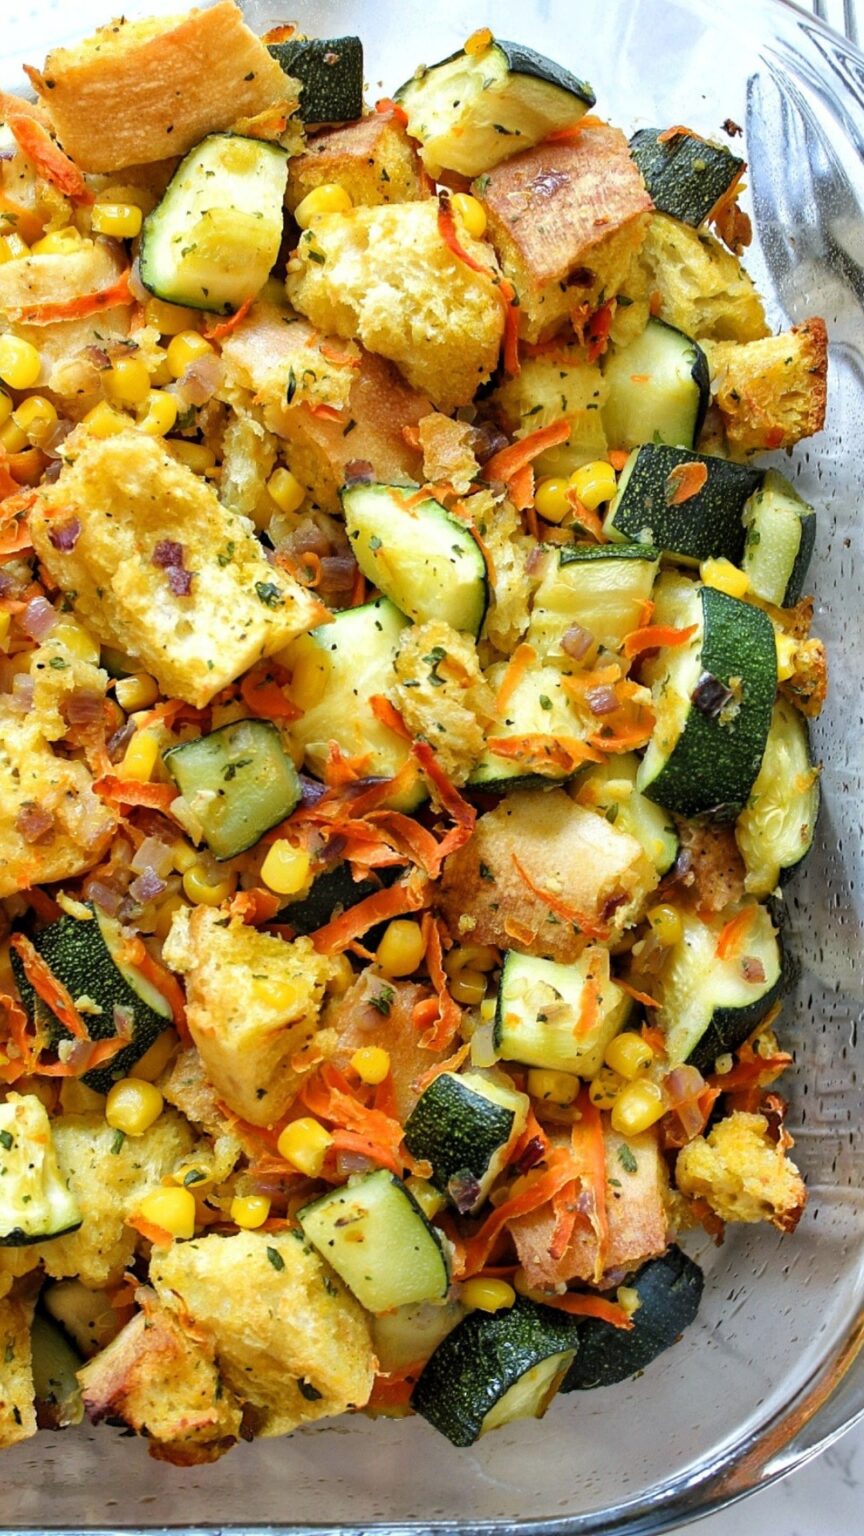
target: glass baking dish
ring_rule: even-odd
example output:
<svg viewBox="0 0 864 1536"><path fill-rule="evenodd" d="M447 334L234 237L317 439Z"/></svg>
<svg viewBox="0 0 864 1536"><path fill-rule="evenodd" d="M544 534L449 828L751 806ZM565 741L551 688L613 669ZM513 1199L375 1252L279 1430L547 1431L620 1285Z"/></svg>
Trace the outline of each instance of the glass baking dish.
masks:
<svg viewBox="0 0 864 1536"><path fill-rule="evenodd" d="M721 1249L695 1244L709 1277L701 1315L683 1340L636 1382L558 1400L545 1421L514 1425L458 1452L421 1421L342 1420L291 1437L239 1447L217 1465L183 1471L148 1459L145 1444L106 1428L40 1436L3 1455L2 1529L140 1531L157 1529L382 1532L444 1530L535 1533L654 1532L723 1504L803 1463L864 1413L864 1229L861 1188L862 1050L857 1024L861 1013L864 880L861 816L864 719L857 667L864 657L861 544L857 513L864 475L864 165L864 56L808 15L770 0L729 0L721 7L689 0L452 0L287 0L284 6L252 0L245 11L258 30L289 15L318 36L358 31L365 39L370 99L391 91L421 62L446 56L479 24L531 44L593 81L601 110L624 128L681 120L714 135L728 117L743 125L756 239L747 259L777 328L822 313L832 336L828 430L782 463L820 512L816 559L817 629L832 646L833 684L829 705L813 736L824 766L825 801L814 856L786 894L786 942L801 968L787 1003L783 1037L797 1047L798 1073L789 1078L792 1129L810 1189L810 1208L796 1236L733 1228ZM20 59L38 63L48 45L79 35L110 14L109 0L45 0L10 12L7 2L0 38L0 85L21 89ZM126 15L179 10L178 0L126 6Z"/></svg>

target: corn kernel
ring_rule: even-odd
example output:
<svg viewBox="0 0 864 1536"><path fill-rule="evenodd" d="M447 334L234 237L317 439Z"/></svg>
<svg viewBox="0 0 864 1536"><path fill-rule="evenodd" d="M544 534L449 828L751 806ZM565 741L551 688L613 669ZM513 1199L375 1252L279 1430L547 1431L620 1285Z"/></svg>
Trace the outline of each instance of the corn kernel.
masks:
<svg viewBox="0 0 864 1536"><path fill-rule="evenodd" d="M12 232L0 237L0 264L13 260L22 259L30 254L30 248L18 233Z"/></svg>
<svg viewBox="0 0 864 1536"><path fill-rule="evenodd" d="M267 489L275 504L286 514L294 513L299 509L306 497L306 490L290 469L279 467L271 475L267 483Z"/></svg>
<svg viewBox="0 0 864 1536"><path fill-rule="evenodd" d="M777 660L778 682L786 681L794 675L798 642L794 637L775 629L775 637Z"/></svg>
<svg viewBox="0 0 864 1536"><path fill-rule="evenodd" d="M253 978L251 985L253 997L264 1006L286 1017L297 1014L302 1008L305 1000L302 988L298 982L287 979L280 979L272 976Z"/></svg>
<svg viewBox="0 0 864 1536"><path fill-rule="evenodd" d="M184 874L199 862L199 855L196 849L186 842L178 839L172 846L172 861L174 869L179 873Z"/></svg>
<svg viewBox="0 0 864 1536"><path fill-rule="evenodd" d="M494 969L500 962L499 952L493 946L476 944L457 945L449 951L444 961L444 972L452 978L457 976L462 970L469 969L486 973Z"/></svg>
<svg viewBox="0 0 864 1536"><path fill-rule="evenodd" d="M492 1313L511 1308L515 1304L516 1294L513 1286L506 1281L495 1278L475 1277L463 1283L460 1290L460 1299L467 1308Z"/></svg>
<svg viewBox="0 0 864 1536"><path fill-rule="evenodd" d="M196 1215L196 1202L192 1191L186 1187L164 1186L153 1190L140 1201L136 1213L146 1221L164 1230L167 1234L176 1239L190 1239L194 1236Z"/></svg>
<svg viewBox="0 0 864 1536"><path fill-rule="evenodd" d="M112 366L101 374L101 381L106 396L114 402L129 406L138 406L144 404L149 395L151 384L150 374L144 361L138 357L131 356L117 359Z"/></svg>
<svg viewBox="0 0 864 1536"><path fill-rule="evenodd" d="M186 904L178 893L172 893L156 908L155 933L158 938L163 940L167 937L172 925L175 912Z"/></svg>
<svg viewBox="0 0 864 1536"><path fill-rule="evenodd" d="M122 709L127 713L150 708L156 701L159 695L158 685L153 677L145 673L134 673L129 676L117 680L115 687L115 698Z"/></svg>
<svg viewBox="0 0 864 1536"><path fill-rule="evenodd" d="M485 995L488 977L478 970L468 968L460 972L451 982L450 991L455 1001L465 1006L473 1007L481 1003Z"/></svg>
<svg viewBox="0 0 864 1536"><path fill-rule="evenodd" d="M630 1030L615 1036L606 1048L604 1059L609 1068L628 1080L634 1079L647 1070L654 1058L654 1053L650 1045L635 1031Z"/></svg>
<svg viewBox="0 0 864 1536"><path fill-rule="evenodd" d="M82 424L91 435L101 439L105 439L124 431L133 426L130 418L115 409L105 401L101 401L82 418Z"/></svg>
<svg viewBox="0 0 864 1536"><path fill-rule="evenodd" d="M351 1066L365 1084L378 1085L384 1081L390 1072L391 1061L389 1053L385 1049L376 1046L360 1047L350 1058Z"/></svg>
<svg viewBox="0 0 864 1536"><path fill-rule="evenodd" d="M41 395L32 395L22 401L12 415L12 419L16 425L25 435L30 443L38 446L50 436L58 420L57 410L51 401Z"/></svg>
<svg viewBox="0 0 864 1536"><path fill-rule="evenodd" d="M177 1050L179 1043L179 1038L174 1028L167 1028L160 1033L144 1055L135 1065L135 1077L149 1083L155 1082L165 1069Z"/></svg>
<svg viewBox="0 0 864 1536"><path fill-rule="evenodd" d="M211 882L203 866L197 862L183 874L182 881L183 889L190 902L207 906L218 906L232 894L233 880L228 877Z"/></svg>
<svg viewBox="0 0 864 1536"><path fill-rule="evenodd" d="M60 644L65 650L76 658L94 665L99 666L101 653L99 645L82 625L69 615L62 615L51 631L51 640Z"/></svg>
<svg viewBox="0 0 864 1536"><path fill-rule="evenodd" d="M332 1137L323 1125L315 1119L304 1117L291 1122L283 1130L278 1138L277 1147L280 1155L302 1173L310 1177L317 1177L321 1170L328 1149L332 1142Z"/></svg>
<svg viewBox="0 0 864 1536"><path fill-rule="evenodd" d="M0 611L0 651L5 651L8 641L11 624L11 614L7 611Z"/></svg>
<svg viewBox="0 0 864 1536"><path fill-rule="evenodd" d="M154 194L148 188L131 183L125 184L116 184L112 183L104 187L96 196L96 204L131 204L137 207L145 214L152 210L157 200Z"/></svg>
<svg viewBox="0 0 864 1536"><path fill-rule="evenodd" d="M625 1080L616 1072L604 1065L596 1074L589 1084L589 1097L592 1103L599 1109L609 1110L616 1101L618 1093L625 1085Z"/></svg>
<svg viewBox="0 0 864 1536"><path fill-rule="evenodd" d="M646 1130L664 1114L665 1108L662 1091L659 1085L647 1079L643 1078L626 1084L617 1095L611 1111L612 1128L621 1135L634 1136Z"/></svg>
<svg viewBox="0 0 864 1536"><path fill-rule="evenodd" d="M377 963L384 975L392 979L408 975L415 971L422 961L425 951L425 941L419 924L408 919L396 919L388 924L379 944L376 954Z"/></svg>
<svg viewBox="0 0 864 1536"><path fill-rule="evenodd" d="M83 238L79 230L74 225L67 225L57 230L49 232L33 243L30 249L31 254L35 255L50 254L68 254L77 250L83 243Z"/></svg>
<svg viewBox="0 0 864 1536"><path fill-rule="evenodd" d="M141 407L138 418L138 428L149 436L161 437L170 432L176 423L178 412L178 402L174 396L163 391L151 390L146 403L146 408Z"/></svg>
<svg viewBox="0 0 864 1536"><path fill-rule="evenodd" d="M98 234L119 239L133 239L140 233L143 217L141 209L133 204L127 203L97 203L93 208L91 216L91 228Z"/></svg>
<svg viewBox="0 0 864 1536"><path fill-rule="evenodd" d="M416 1176L410 1176L405 1183L407 1189L428 1220L432 1220L447 1204L446 1196L429 1181Z"/></svg>
<svg viewBox="0 0 864 1536"><path fill-rule="evenodd" d="M352 199L347 191L335 183L324 183L308 193L297 206L294 213L295 222L302 229L307 229L314 219L321 214L333 212L348 212L353 206Z"/></svg>
<svg viewBox="0 0 864 1536"><path fill-rule="evenodd" d="M12 414L13 408L13 401L6 391L0 390L0 428L7 423Z"/></svg>
<svg viewBox="0 0 864 1536"><path fill-rule="evenodd" d="M749 589L749 579L746 573L724 558L710 558L701 562L700 575L704 585L713 588L733 597L743 598Z"/></svg>
<svg viewBox="0 0 864 1536"><path fill-rule="evenodd" d="M172 336L196 328L201 319L200 313L187 307L171 304L152 297L145 305L145 321L147 326L153 326L162 336Z"/></svg>
<svg viewBox="0 0 864 1536"><path fill-rule="evenodd" d="M131 1137L140 1136L152 1126L161 1114L164 1102L162 1095L152 1082L129 1077L114 1083L109 1091L106 1099L105 1116L108 1125Z"/></svg>
<svg viewBox="0 0 864 1536"><path fill-rule="evenodd" d="M167 349L167 360L169 371L174 378L180 378L191 363L202 357L214 353L214 347L197 330L192 329L182 331L174 335Z"/></svg>
<svg viewBox="0 0 864 1536"><path fill-rule="evenodd" d="M295 895L302 891L309 881L310 857L306 848L291 843L288 839L279 838L270 846L261 867L261 879L269 889L280 895Z"/></svg>
<svg viewBox="0 0 864 1536"><path fill-rule="evenodd" d="M139 782L149 781L159 759L159 746L155 735L145 730L138 730L128 743L122 759L116 768L116 773L119 778Z"/></svg>
<svg viewBox="0 0 864 1536"><path fill-rule="evenodd" d="M549 1300L549 1294L531 1285L524 1269L520 1266L515 1272L512 1283L517 1293L522 1296L541 1303Z"/></svg>
<svg viewBox="0 0 864 1536"><path fill-rule="evenodd" d="M28 447L28 440L26 435L16 424L11 417L0 430L0 446L9 454L19 453Z"/></svg>
<svg viewBox="0 0 864 1536"><path fill-rule="evenodd" d="M681 941L683 934L683 925L680 913L675 907L664 903L650 909L647 914L654 935L660 944L665 947L672 947Z"/></svg>
<svg viewBox="0 0 864 1536"><path fill-rule="evenodd" d="M588 510L595 510L603 503L611 500L617 490L617 481L614 469L607 461L597 460L582 466L570 476L569 487Z"/></svg>
<svg viewBox="0 0 864 1536"><path fill-rule="evenodd" d="M330 672L330 660L325 650L307 634L303 634L277 657L291 671L290 698L303 711L313 708L321 699L325 692Z"/></svg>
<svg viewBox="0 0 864 1536"><path fill-rule="evenodd" d="M204 443L192 442L181 439L168 439L164 445L171 453L174 458L196 473L203 474L214 467L216 462L216 456L213 450Z"/></svg>
<svg viewBox="0 0 864 1536"><path fill-rule="evenodd" d="M345 953L331 957L331 973L326 985L327 992L335 996L342 996L354 982L355 976L351 961Z"/></svg>
<svg viewBox="0 0 864 1536"><path fill-rule="evenodd" d="M485 233L487 226L487 218L485 210L477 198L468 193L458 192L452 195L450 200L452 208L459 214L468 234L475 239L481 239Z"/></svg>
<svg viewBox="0 0 864 1536"><path fill-rule="evenodd" d="M560 477L547 477L540 480L535 492L534 503L537 512L545 521L559 525L571 510L570 504L567 498L568 481Z"/></svg>
<svg viewBox="0 0 864 1536"><path fill-rule="evenodd" d="M638 1311L642 1304L642 1300L636 1287L618 1286L616 1293L616 1300L630 1318Z"/></svg>
<svg viewBox="0 0 864 1536"><path fill-rule="evenodd" d="M31 388L39 377L42 365L40 354L31 343L10 333L0 335L0 379L14 389L21 390Z"/></svg>
<svg viewBox="0 0 864 1536"><path fill-rule="evenodd" d="M247 1230L254 1230L262 1226L269 1216L271 1205L270 1199L264 1195L235 1196L232 1200L230 1208L231 1219L241 1228Z"/></svg>
<svg viewBox="0 0 864 1536"><path fill-rule="evenodd" d="M549 1069L533 1068L527 1074L527 1089L530 1096L562 1106L568 1106L574 1102L580 1090L580 1079L571 1073Z"/></svg>

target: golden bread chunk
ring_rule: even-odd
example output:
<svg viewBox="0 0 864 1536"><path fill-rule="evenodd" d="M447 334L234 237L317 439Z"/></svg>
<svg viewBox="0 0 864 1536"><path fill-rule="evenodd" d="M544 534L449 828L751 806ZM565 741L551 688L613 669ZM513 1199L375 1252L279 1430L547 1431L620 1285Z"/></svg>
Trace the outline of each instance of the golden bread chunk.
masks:
<svg viewBox="0 0 864 1536"><path fill-rule="evenodd" d="M709 353L714 399L722 413L728 445L738 454L787 448L823 429L827 398L827 333L824 321L815 316L779 335L741 344L726 341L712 346Z"/></svg>
<svg viewBox="0 0 864 1536"><path fill-rule="evenodd" d="M751 1223L769 1221L781 1231L794 1231L806 1203L806 1188L796 1166L786 1154L792 1139L782 1131L779 1140L772 1138L765 1115L736 1111L715 1125L707 1137L697 1137L682 1149L676 1162L675 1179L678 1188L684 1196L704 1199L723 1221Z"/></svg>
<svg viewBox="0 0 864 1536"><path fill-rule="evenodd" d="M290 160L286 201L291 212L309 192L320 185L336 183L348 193L355 207L407 202L428 197L431 188L420 161L416 145L408 136L403 126L392 114L375 112L352 123L326 129L308 138L305 151Z"/></svg>
<svg viewBox="0 0 864 1536"><path fill-rule="evenodd" d="M660 318L698 340L745 342L767 336L768 330L762 302L749 275L734 256L709 231L698 231L664 214L654 213L649 219L647 233L634 271L624 288L625 294L637 303L641 302L646 320L649 308ZM614 336L623 346L629 338Z"/></svg>
<svg viewBox="0 0 864 1536"><path fill-rule="evenodd" d="M8 1297L0 1301L0 1449L7 1448L34 1435L37 1427L34 1403L34 1389L30 1332L33 1312L33 1303L29 1299Z"/></svg>

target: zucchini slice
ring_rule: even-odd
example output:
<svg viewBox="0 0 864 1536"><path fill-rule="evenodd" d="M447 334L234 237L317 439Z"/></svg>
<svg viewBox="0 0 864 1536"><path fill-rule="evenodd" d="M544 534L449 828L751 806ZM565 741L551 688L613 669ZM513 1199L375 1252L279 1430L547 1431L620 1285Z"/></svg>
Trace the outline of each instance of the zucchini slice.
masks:
<svg viewBox="0 0 864 1536"><path fill-rule="evenodd" d="M610 977L608 951L595 946L586 948L580 958L571 965L509 951L505 955L496 1008L493 1038L498 1057L528 1066L558 1070L590 1078L601 1068L605 1047L623 1025L632 1005L629 997ZM579 1024L589 987L598 989L596 1009L587 1029Z"/></svg>
<svg viewBox="0 0 864 1536"><path fill-rule="evenodd" d="M301 788L296 768L284 747L278 729L269 721L245 719L228 724L209 734L173 747L163 757L183 796L200 823L207 846L218 860L228 860L254 846L266 832L290 815L300 800Z"/></svg>
<svg viewBox="0 0 864 1536"><path fill-rule="evenodd" d="M478 635L488 601L488 582L483 554L468 529L431 496L417 501L418 489L414 486L356 484L341 491L347 533L360 569L370 582L417 624L436 619L446 621L453 629Z"/></svg>
<svg viewBox="0 0 864 1536"><path fill-rule="evenodd" d="M794 606L800 599L813 551L816 529L815 510L801 498L789 482L775 470L767 470L761 486L749 498L743 509L743 520L746 532L742 567L748 576L752 593L764 600L780 607Z"/></svg>
<svg viewBox="0 0 864 1536"><path fill-rule="evenodd" d="M682 133L660 142L660 129L645 128L636 132L630 140L631 151L657 210L697 228L707 220L713 210L740 178L745 166L744 160L734 155L727 147L714 142Z"/></svg>
<svg viewBox="0 0 864 1536"><path fill-rule="evenodd" d="M677 829L666 811L638 790L636 784L640 761L635 753L624 753L588 769L573 792L579 803L600 810L615 827L637 840L661 877L669 870L677 857L679 842Z"/></svg>
<svg viewBox="0 0 864 1536"><path fill-rule="evenodd" d="M667 955L660 983L660 1003L655 1022L664 1030L670 1068L688 1062L705 1075L714 1071L717 1058L734 1052L768 1011L783 988L782 951L768 908L754 902L747 904L752 914L740 951L725 959L717 958L717 946L725 921L717 917L708 925L693 913L682 911L683 936Z"/></svg>
<svg viewBox="0 0 864 1536"><path fill-rule="evenodd" d="M680 629L694 627L694 633L684 643L663 648L644 668L645 679L652 684L656 724L637 777L637 788L667 810L687 817L709 812L726 818L737 815L746 802L761 765L770 726L777 685L776 647L772 622L760 609L709 587L699 587L681 576L667 572L658 583L654 622Z"/></svg>
<svg viewBox="0 0 864 1536"><path fill-rule="evenodd" d="M535 593L527 639L542 659L573 665L561 644L570 626L578 625L588 631L598 643L616 650L626 634L637 627L642 606L650 596L659 567L659 552L641 543L565 546L553 554L551 566Z"/></svg>
<svg viewBox="0 0 864 1536"><path fill-rule="evenodd" d="M428 1358L447 1335L459 1324L466 1313L464 1306L456 1300L446 1300L442 1302L413 1303L372 1318L372 1333L374 1349L382 1372L397 1372Z"/></svg>
<svg viewBox="0 0 864 1536"><path fill-rule="evenodd" d="M400 632L410 621L385 597L370 603L336 613L332 621L310 633L326 657L327 679L323 697L290 727L292 739L304 748L306 765L313 774L323 777L332 741L345 756L366 754L368 775L393 778L411 755L407 742L374 716L370 698L385 693L395 680L393 660L399 646ZM419 774L413 786L398 797L397 809L411 811L427 796Z"/></svg>
<svg viewBox="0 0 864 1536"><path fill-rule="evenodd" d="M767 897L784 881L806 856L812 845L820 807L819 771L812 763L807 722L797 709L781 698L775 705L761 767L747 802L736 823L735 837L746 867L745 888L756 897Z"/></svg>
<svg viewBox="0 0 864 1536"><path fill-rule="evenodd" d="M548 738L548 743L537 749L533 767L487 747L470 776L469 785L496 793L517 788L563 781L573 776L577 769L562 765L563 760L554 752L553 741L558 738L583 738L585 727L564 690L561 671L553 666L530 666L508 698L503 714L491 727L487 740L501 743L513 738ZM506 670L505 664L496 664L487 676L494 687L498 688Z"/></svg>
<svg viewBox="0 0 864 1536"><path fill-rule="evenodd" d="M404 1183L386 1168L354 1178L298 1211L298 1219L304 1235L341 1278L365 1308L377 1314L411 1303L445 1298L451 1280L442 1236L428 1220Z"/></svg>
<svg viewBox="0 0 864 1536"><path fill-rule="evenodd" d="M82 1225L82 1215L76 1199L59 1168L52 1139L51 1124L44 1106L35 1095L22 1095L12 1092L0 1106L0 1247L16 1247L46 1241L76 1230Z"/></svg>
<svg viewBox="0 0 864 1536"><path fill-rule="evenodd" d="M112 1307L105 1292L91 1290L79 1280L69 1278L46 1286L40 1295L40 1303L69 1340L78 1354L87 1359L103 1350L121 1330L122 1320L118 1321L118 1310Z"/></svg>
<svg viewBox="0 0 864 1536"><path fill-rule="evenodd" d="M597 101L591 86L546 57L529 48L497 38L479 52L461 51L430 67L420 70L399 88L395 96L408 115L408 133L422 144L421 156L427 171L434 177L444 169L472 178L519 152L532 147L554 131L574 124Z"/></svg>
<svg viewBox="0 0 864 1536"><path fill-rule="evenodd" d="M698 563L709 557L723 557L740 566L744 548L745 533L742 518L745 503L761 483L763 472L749 466L665 444L646 444L632 451L618 481L618 490L604 519L604 530L610 539L651 544L682 563ZM695 463L704 466L708 476L700 492L675 505L676 473L682 466Z"/></svg>
<svg viewBox="0 0 864 1536"><path fill-rule="evenodd" d="M90 1039L98 1040L116 1035L115 1013L121 1012L131 1022L132 1038L108 1063L84 1074L81 1081L98 1093L107 1093L114 1082L128 1074L162 1032L172 1024L171 1008L165 998L124 954L128 941L120 922L91 905L93 917L87 920L65 915L38 932L33 939L35 948L59 981L66 987L75 1001L86 998L96 1011L85 1011ZM71 1038L70 1033L30 986L16 951L11 952L12 970L26 1010L46 1032L52 1046Z"/></svg>
<svg viewBox="0 0 864 1536"><path fill-rule="evenodd" d="M493 1313L471 1312L440 1344L425 1367L412 1395L412 1407L456 1447L472 1446L484 1433L519 1419L542 1417L573 1361L579 1345L579 1322L566 1314L518 1296L512 1308Z"/></svg>
<svg viewBox="0 0 864 1536"><path fill-rule="evenodd" d="M302 83L299 114L304 123L317 126L350 122L361 117L363 110L363 46L360 37L350 35L334 38L312 38L294 37L268 45L268 50L286 74Z"/></svg>
<svg viewBox="0 0 864 1536"><path fill-rule="evenodd" d="M58 1430L82 1423L84 1415L84 1407L76 1372L84 1363L61 1330L38 1312L34 1315L31 1331L32 1363L35 1406L38 1428Z"/></svg>
<svg viewBox="0 0 864 1536"><path fill-rule="evenodd" d="M261 290L278 256L283 227L283 203L287 178L287 152L275 143L234 134L211 134L184 157L156 208L144 219L139 256L140 278L145 287L157 297L176 304L219 313L230 313Z"/></svg>
<svg viewBox="0 0 864 1536"><path fill-rule="evenodd" d="M469 1071L463 1074L441 1073L421 1095L405 1126L405 1143L412 1157L428 1161L432 1166L431 1180L463 1214L471 1214L484 1203L495 1180L505 1166L510 1148L524 1131L529 1105L528 1098L507 1080Z"/></svg>
<svg viewBox="0 0 864 1536"><path fill-rule="evenodd" d="M347 910L385 886L389 886L405 872L403 866L385 867L376 872L377 878L373 877L355 881L348 861L343 861L318 875L305 895L287 903L280 911L276 920L293 928L295 936L309 934L328 923L336 914L337 910ZM367 944L371 943L374 930L369 930L366 936Z"/></svg>
<svg viewBox="0 0 864 1536"><path fill-rule="evenodd" d="M710 375L706 356L696 341L662 321L650 318L643 333L627 346L612 353L603 370L609 393L601 415L608 442L618 448L630 449L649 442L694 447L710 401Z"/></svg>
<svg viewBox="0 0 864 1536"><path fill-rule="evenodd" d="M610 1386L644 1370L650 1363L675 1342L696 1317L704 1288L704 1276L700 1266L674 1244L662 1257L648 1261L627 1284L638 1292L640 1305L633 1315L633 1330L624 1331L598 1319L585 1319L581 1325L579 1351L561 1387L562 1393Z"/></svg>

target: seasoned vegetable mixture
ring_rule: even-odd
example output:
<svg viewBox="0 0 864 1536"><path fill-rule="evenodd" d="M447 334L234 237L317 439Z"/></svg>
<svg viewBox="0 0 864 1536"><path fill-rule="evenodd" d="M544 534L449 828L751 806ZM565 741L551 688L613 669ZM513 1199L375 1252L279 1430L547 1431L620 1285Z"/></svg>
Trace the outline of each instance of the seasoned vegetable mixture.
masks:
<svg viewBox="0 0 864 1536"><path fill-rule="evenodd" d="M213 1461L240 1439L278 1435L336 1413L419 1414L457 1446L547 1407L556 1393L607 1387L646 1368L695 1318L704 1282L695 1253L735 1221L793 1230L806 1202L776 1081L792 1061L776 1034L783 992L782 887L811 847L820 796L806 728L826 693L825 648L810 633L814 510L758 452L789 447L823 426L827 335L818 317L773 336L741 255L750 238L738 137L728 146L683 125L642 127L629 142L567 68L483 29L373 107L365 106L360 38L306 39L284 25L259 40L225 1L179 18L114 23L28 72L38 100L0 99L0 1444L89 1419L125 1423L174 1464Z"/></svg>

